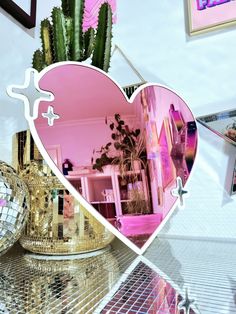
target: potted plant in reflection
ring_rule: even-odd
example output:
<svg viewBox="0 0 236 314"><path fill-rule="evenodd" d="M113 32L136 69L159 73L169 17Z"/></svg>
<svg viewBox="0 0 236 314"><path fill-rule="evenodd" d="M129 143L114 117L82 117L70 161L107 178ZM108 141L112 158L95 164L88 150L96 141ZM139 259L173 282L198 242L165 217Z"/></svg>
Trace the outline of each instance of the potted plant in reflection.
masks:
<svg viewBox="0 0 236 314"><path fill-rule="evenodd" d="M108 143L100 148L99 150L94 149L93 152L93 157L91 158L92 168L101 172L105 172L105 167L112 164L112 163L114 159L115 158L110 155L110 148L112 144L110 141L109 143ZM98 154L101 156L96 158L94 156L96 155Z"/></svg>
<svg viewBox="0 0 236 314"><path fill-rule="evenodd" d="M112 141L103 146L98 150L93 150L93 156L91 160L93 168L101 172L104 172L104 167L108 165L114 166L118 166L122 177L124 178L129 170L135 172L147 168L147 161L145 143L145 137L141 134L140 129L131 129L125 122L117 112L114 116L114 121L108 122L106 117L105 122L109 127L112 132L111 135L111 139ZM99 157L95 158L98 153Z"/></svg>
<svg viewBox="0 0 236 314"><path fill-rule="evenodd" d="M120 192L125 191L126 193L126 197L121 195L121 201L123 198L123 215L117 218L117 226L120 231L128 236L137 235L137 232L147 235L152 224L156 226L160 221L160 217L152 212L149 189L147 185L145 194L144 189L145 182L142 181L141 171L144 173L146 178L148 177L148 168L145 137L144 132L137 128L132 128L121 118L120 114L116 113L113 120L108 122L106 117L105 122L111 131L111 141L98 150L94 150L92 160L93 169L95 169L101 172L105 172L106 167L110 166L113 171L119 171L119 178ZM142 228L137 228L136 225L142 225Z"/></svg>

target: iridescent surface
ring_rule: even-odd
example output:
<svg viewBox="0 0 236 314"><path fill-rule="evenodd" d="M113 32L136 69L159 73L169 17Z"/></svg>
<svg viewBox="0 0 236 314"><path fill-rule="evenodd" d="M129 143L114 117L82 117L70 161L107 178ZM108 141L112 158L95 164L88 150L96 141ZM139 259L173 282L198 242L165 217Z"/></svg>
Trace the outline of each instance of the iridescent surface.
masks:
<svg viewBox="0 0 236 314"><path fill-rule="evenodd" d="M44 254L74 254L96 250L107 246L114 238L113 234L111 233L100 223L80 204L69 193L60 182L52 173L49 167L42 161L33 161L27 165L21 174L29 187L30 195L30 213L24 235L21 237L20 242L24 248L33 252Z"/></svg>
<svg viewBox="0 0 236 314"><path fill-rule="evenodd" d="M29 193L27 187L23 181L18 177L14 169L1 160L0 165L0 255L13 245L19 238L28 216L29 208Z"/></svg>
<svg viewBox="0 0 236 314"><path fill-rule="evenodd" d="M101 311L102 314L110 313L111 314L116 314L118 313L123 314L127 313L132 314L142 313L149 314L178 314L183 313L178 307L179 301L183 299L176 290L166 280L161 277L154 271L142 262L139 262L138 264L123 283L111 299L107 303L105 307ZM191 310L188 314L192 314L195 312ZM98 311L94 312L98 314Z"/></svg>
<svg viewBox="0 0 236 314"><path fill-rule="evenodd" d="M190 299L195 299L197 308L201 314L228 314L235 313L236 309L236 272L235 267L236 259L235 242L227 240L202 240L181 238L177 239L164 237L155 239L144 255L150 261L155 265L156 269L164 274L164 278L168 278L177 289L185 290L187 287L190 294Z"/></svg>
<svg viewBox="0 0 236 314"><path fill-rule="evenodd" d="M118 248L114 247L102 250L94 256L79 259L59 261L60 260L40 260L24 254L21 248L16 246L0 259L0 313L43 314L88 313L92 313L103 297L108 293L136 256L133 252L124 245L118 242ZM81 253L80 257L86 256Z"/></svg>

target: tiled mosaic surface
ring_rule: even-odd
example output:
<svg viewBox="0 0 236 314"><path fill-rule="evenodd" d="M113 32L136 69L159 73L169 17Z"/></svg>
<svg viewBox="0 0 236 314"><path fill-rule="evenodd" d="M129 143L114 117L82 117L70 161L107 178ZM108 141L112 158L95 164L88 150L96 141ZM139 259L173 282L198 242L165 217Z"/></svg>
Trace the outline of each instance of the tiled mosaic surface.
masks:
<svg viewBox="0 0 236 314"><path fill-rule="evenodd" d="M170 280L176 288L183 292L187 286L192 298L196 301L196 305L201 314L231 314L236 313L236 270L235 266L236 262L236 243L233 241L214 241L166 238L156 238L144 255L156 268L163 277Z"/></svg>
<svg viewBox="0 0 236 314"><path fill-rule="evenodd" d="M24 314L63 314L92 313L102 299L125 272L127 268L136 256L132 251L122 244L120 244L118 249L111 248L102 252L96 256L75 260L66 261L46 260L40 260L24 255L24 251L19 246L15 247L6 254L0 258L0 314L13 314L17 313Z"/></svg>
<svg viewBox="0 0 236 314"><path fill-rule="evenodd" d="M119 288L110 298L106 297L103 302L107 300L106 305L101 308L101 306L94 312L104 314L108 313L113 314L180 314L184 313L184 310L179 308L180 303L183 299L176 290L172 287L170 283L165 280L154 271L141 261L137 265L120 286ZM186 312L189 314L193 314L195 313L191 308Z"/></svg>

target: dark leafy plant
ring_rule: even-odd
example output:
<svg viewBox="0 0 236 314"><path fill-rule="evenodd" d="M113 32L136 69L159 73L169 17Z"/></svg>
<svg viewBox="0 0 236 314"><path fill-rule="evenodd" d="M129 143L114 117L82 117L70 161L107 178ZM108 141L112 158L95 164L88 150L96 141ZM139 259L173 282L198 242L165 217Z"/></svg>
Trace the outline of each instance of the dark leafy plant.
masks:
<svg viewBox="0 0 236 314"><path fill-rule="evenodd" d="M93 169L97 170L101 172L103 171L103 167L107 165L111 165L114 159L115 158L113 158L109 156L110 148L110 146L113 144L110 142L105 145L106 146L101 146L100 150L95 150L93 151L93 155L98 154L100 154L100 157L96 158L94 164L94 157L91 158L91 162L93 165Z"/></svg>
<svg viewBox="0 0 236 314"><path fill-rule="evenodd" d="M129 214L146 214L151 213L150 198L146 199L143 191L141 191L137 188L135 183L139 181L141 168L147 171L147 161L145 139L144 134L142 134L140 129L130 128L121 117L120 114L116 113L113 121L108 122L106 117L105 122L109 127L111 131L111 141L104 146L103 145L99 151L92 152L101 155L94 162L94 158L92 158L93 169L97 169L99 171L103 171L103 167L107 165L118 165L121 177L120 184L125 186L130 182L134 187L130 196L130 200L127 204L127 210ZM140 168L137 170L135 166L135 162L139 162Z"/></svg>
<svg viewBox="0 0 236 314"><path fill-rule="evenodd" d="M102 171L102 167L109 164L119 166L121 175L124 176L126 172L135 168L134 163L135 161L139 161L142 168L146 168L147 160L146 155L145 142L145 138L141 133L140 129L130 129L130 128L121 117L117 112L114 116L114 121L108 122L107 117L105 122L109 127L112 132L111 135L112 142L110 142L104 146L103 145L99 151L95 151L92 153L100 153L100 157L96 159L94 164L94 158L92 158L93 169L98 169L96 170Z"/></svg>

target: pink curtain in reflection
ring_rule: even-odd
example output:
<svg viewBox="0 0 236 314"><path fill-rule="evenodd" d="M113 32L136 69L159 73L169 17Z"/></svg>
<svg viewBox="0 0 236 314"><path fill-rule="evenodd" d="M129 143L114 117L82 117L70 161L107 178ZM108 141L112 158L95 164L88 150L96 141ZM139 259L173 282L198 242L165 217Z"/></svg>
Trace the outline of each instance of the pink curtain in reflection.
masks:
<svg viewBox="0 0 236 314"><path fill-rule="evenodd" d="M83 21L83 30L84 32L88 30L91 27L95 29L97 28L98 22L98 18L99 12L101 5L105 3L109 3L111 7L113 15L113 23L117 22L116 21L116 0L86 0L85 3L85 9Z"/></svg>

